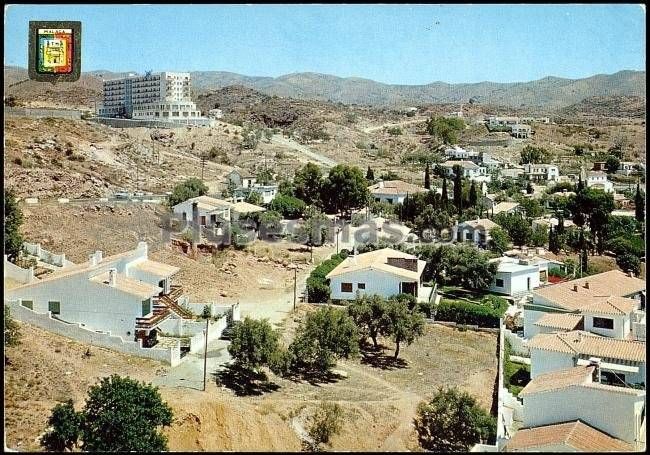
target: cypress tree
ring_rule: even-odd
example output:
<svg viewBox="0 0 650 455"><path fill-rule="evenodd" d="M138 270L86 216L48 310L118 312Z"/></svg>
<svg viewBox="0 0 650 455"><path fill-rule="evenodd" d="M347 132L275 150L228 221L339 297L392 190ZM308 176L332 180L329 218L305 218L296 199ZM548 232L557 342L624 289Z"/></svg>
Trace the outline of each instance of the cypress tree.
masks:
<svg viewBox="0 0 650 455"><path fill-rule="evenodd" d="M635 200L635 217L637 221L642 222L644 221L644 205L645 203L644 198L640 191L639 183L637 183L637 187L634 202Z"/></svg>
<svg viewBox="0 0 650 455"><path fill-rule="evenodd" d="M469 206L472 207L476 207L478 202L478 198L476 186L474 181L473 180L470 187L469 196Z"/></svg>
<svg viewBox="0 0 650 455"><path fill-rule="evenodd" d="M442 204L442 208L443 210L447 210L448 204L448 199L447 182L446 177L443 177L442 189L441 200Z"/></svg>
<svg viewBox="0 0 650 455"><path fill-rule="evenodd" d="M369 165L368 167L366 176L366 180L370 181L374 181L374 172Z"/></svg>
<svg viewBox="0 0 650 455"><path fill-rule="evenodd" d="M454 169L454 179L453 196L454 204L456 208L459 215L462 214L462 171L459 165L455 165L453 169Z"/></svg>
<svg viewBox="0 0 650 455"><path fill-rule="evenodd" d="M428 190L429 188L430 190L430 174L429 163L427 163L425 168L424 183L424 188Z"/></svg>

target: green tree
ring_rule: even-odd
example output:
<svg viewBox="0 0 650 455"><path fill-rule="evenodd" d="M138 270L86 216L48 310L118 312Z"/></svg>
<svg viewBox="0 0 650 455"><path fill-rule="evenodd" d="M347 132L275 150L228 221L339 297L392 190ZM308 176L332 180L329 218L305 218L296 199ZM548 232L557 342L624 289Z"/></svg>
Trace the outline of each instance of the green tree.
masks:
<svg viewBox="0 0 650 455"><path fill-rule="evenodd" d="M523 210L528 218L536 218L542 216L544 213L544 209L538 200L535 199L522 197L519 202L520 205Z"/></svg>
<svg viewBox="0 0 650 455"><path fill-rule="evenodd" d="M493 441L496 436L496 419L484 411L472 396L455 388L447 389L439 388L437 393L429 403L423 402L419 404L414 422L421 447L428 451L439 452L468 452L477 443L487 443Z"/></svg>
<svg viewBox="0 0 650 455"><path fill-rule="evenodd" d="M310 162L303 167L297 170L294 177L295 196L302 200L308 205L322 205L321 199L321 195L323 183L323 177L320 168L315 164Z"/></svg>
<svg viewBox="0 0 650 455"><path fill-rule="evenodd" d="M392 299L387 302L383 318L386 319L386 330L385 335L390 335L396 346L394 356L397 360L399 353L401 344L405 342L408 346L418 337L424 334L425 323L422 314L418 311L410 310L405 302L396 299Z"/></svg>
<svg viewBox="0 0 650 455"><path fill-rule="evenodd" d="M500 254L501 255L508 250L511 240L508 234L504 229L499 226L490 229L490 236L491 238L488 244L488 248L492 251Z"/></svg>
<svg viewBox="0 0 650 455"><path fill-rule="evenodd" d="M260 229L264 235L271 233L276 233L280 232L281 228L281 222L282 218L281 214L275 211L270 210L262 213L259 218Z"/></svg>
<svg viewBox="0 0 650 455"><path fill-rule="evenodd" d="M228 351L237 365L249 370L257 371L260 367L269 366L280 347L279 342L279 334L272 327L267 319L257 320L246 317L241 323L236 325L233 330L231 342L228 347Z"/></svg>
<svg viewBox="0 0 650 455"><path fill-rule="evenodd" d="M644 210L644 206L645 202L644 199L644 195L641 193L639 183L637 183L637 187L635 196L634 200L635 204L635 217L638 222L643 222L645 217ZM5 239L6 237L6 230L5 232Z"/></svg>
<svg viewBox="0 0 650 455"><path fill-rule="evenodd" d="M430 175L430 166L428 162L425 167L424 182L424 188L428 190L431 186Z"/></svg>
<svg viewBox="0 0 650 455"><path fill-rule="evenodd" d="M242 148L247 149L254 150L257 146L263 134L262 130L255 128L252 124L246 123L243 127L241 134L242 140L240 144Z"/></svg>
<svg viewBox="0 0 650 455"><path fill-rule="evenodd" d="M448 197L447 182L446 177L443 177L442 187L441 198L442 206L443 210L447 210L449 201Z"/></svg>
<svg viewBox="0 0 650 455"><path fill-rule="evenodd" d="M283 179L279 182L278 187L278 195L293 196L295 196L295 187L292 181L287 179Z"/></svg>
<svg viewBox="0 0 650 455"><path fill-rule="evenodd" d="M574 223L581 227L586 223L589 225L590 231L595 240L598 252L602 254L606 237L606 228L609 217L615 206L612 194L597 189L589 188L584 188L577 192L575 196L570 198L570 209L574 216Z"/></svg>
<svg viewBox="0 0 650 455"><path fill-rule="evenodd" d="M430 135L447 145L456 144L458 141L458 133L464 130L465 124L463 120L459 118L431 117L427 122L426 129L429 135Z"/></svg>
<svg viewBox="0 0 650 455"><path fill-rule="evenodd" d="M373 182L374 180L374 172L370 166L369 165L367 171L366 176L366 180L369 182Z"/></svg>
<svg viewBox="0 0 650 455"><path fill-rule="evenodd" d="M6 305L4 305L4 347L19 345L21 336L18 323L11 317L10 308Z"/></svg>
<svg viewBox="0 0 650 455"><path fill-rule="evenodd" d="M462 201L462 168L458 165L454 165L453 168L454 175L453 196L454 205L456 208L458 215L462 214L462 208L463 210Z"/></svg>
<svg viewBox="0 0 650 455"><path fill-rule="evenodd" d="M550 164L552 156L549 151L542 147L535 147L530 145L526 145L522 150L521 155L520 164Z"/></svg>
<svg viewBox="0 0 650 455"><path fill-rule="evenodd" d="M331 210L337 213L344 213L349 214L352 210L364 207L368 200L369 196L369 192L367 182L363 174L357 166L337 165L330 170L328 178L324 182L322 193L322 197L323 201L327 201L327 207Z"/></svg>
<svg viewBox="0 0 650 455"><path fill-rule="evenodd" d="M23 214L16 200L13 190L6 190L4 196L4 252L8 257L8 261L15 262L18 258L24 241L20 231L20 227L23 222Z"/></svg>
<svg viewBox="0 0 650 455"><path fill-rule="evenodd" d="M296 332L296 336L288 348L292 359L292 370L305 373L315 372L324 373L334 366L337 358L347 358L357 356L359 351L359 334L353 319L343 310L326 307L308 314L306 318L299 326Z"/></svg>
<svg viewBox="0 0 650 455"><path fill-rule="evenodd" d="M607 173L611 174L616 173L620 166L620 161L617 157L613 156L610 155L607 159L605 165Z"/></svg>
<svg viewBox="0 0 650 455"><path fill-rule="evenodd" d="M233 197L234 196L237 189L237 185L232 181L229 180L226 187L222 192L222 197L227 198Z"/></svg>
<svg viewBox="0 0 650 455"><path fill-rule="evenodd" d="M529 180L526 185L526 193L528 194L532 194L534 193L534 189L531 182Z"/></svg>
<svg viewBox="0 0 650 455"><path fill-rule="evenodd" d="M285 219L296 219L302 216L306 207L304 201L295 197L278 194L271 202L269 206L270 210L280 213Z"/></svg>
<svg viewBox="0 0 650 455"><path fill-rule="evenodd" d="M478 194L477 189L475 183L475 181L472 181L470 186L469 193L469 206L472 207L477 207L478 203Z"/></svg>
<svg viewBox="0 0 650 455"><path fill-rule="evenodd" d="M261 194L259 192L255 191L250 191L250 192L246 198L245 201L248 203L260 206L263 202L263 199Z"/></svg>
<svg viewBox="0 0 650 455"><path fill-rule="evenodd" d="M369 336L373 343L374 348L378 349L378 336L388 333L388 322L384 316L386 312L387 304L384 298L378 295L371 295L369 296L361 296L356 299L347 306L348 313L353 319L363 337Z"/></svg>
<svg viewBox="0 0 650 455"><path fill-rule="evenodd" d="M530 241L530 245L537 247L542 247L546 245L549 241L549 233L546 227L542 226L537 226L531 230Z"/></svg>
<svg viewBox="0 0 650 455"><path fill-rule="evenodd" d="M96 452L134 451L139 452L156 452L168 450L166 437L158 431L158 427L171 425L173 417L172 409L161 398L157 388L130 378L114 375L101 379L99 384L91 387L81 417L82 421L83 451Z"/></svg>
<svg viewBox="0 0 650 455"><path fill-rule="evenodd" d="M75 411L72 399L68 399L66 402L57 404L53 409L51 415L48 419L49 430L40 438L40 443L47 451L56 452L72 451L78 444L82 436L82 424L83 418L81 413Z"/></svg>
<svg viewBox="0 0 650 455"><path fill-rule="evenodd" d="M171 194L168 199L168 205L172 207L189 199L207 194L209 188L198 178L192 177L175 186Z"/></svg>
<svg viewBox="0 0 650 455"><path fill-rule="evenodd" d="M548 244L549 250L555 254L558 254L560 250L560 245L558 237L558 234L555 229L554 230L552 224L549 231L549 237Z"/></svg>
<svg viewBox="0 0 650 455"><path fill-rule="evenodd" d="M343 421L343 411L339 404L323 402L309 419L308 434L312 439L315 446L313 451L318 451L321 444L328 444L332 436L340 431Z"/></svg>
<svg viewBox="0 0 650 455"><path fill-rule="evenodd" d="M639 258L635 255L627 253L616 257L616 261L617 265L625 272L633 272L637 277L640 273L640 262Z"/></svg>
<svg viewBox="0 0 650 455"><path fill-rule="evenodd" d="M487 289L491 284L496 273L497 264L493 262L488 262L491 257L489 253L483 252L470 245L464 244L452 246L443 250L442 266L446 277L453 284L471 289Z"/></svg>
<svg viewBox="0 0 650 455"><path fill-rule="evenodd" d="M400 127L396 126L394 127L390 127L386 130L389 135L395 136L402 135L402 130Z"/></svg>
<svg viewBox="0 0 650 455"><path fill-rule="evenodd" d="M513 243L518 246L526 245L530 242L530 238L532 234L532 229L530 223L524 218L517 214L500 213L494 216L493 221L506 230Z"/></svg>
<svg viewBox="0 0 650 455"><path fill-rule="evenodd" d="M316 207L309 207L305 210L303 222L297 231L297 238L304 238L308 245L313 246L319 246L323 244L328 237L331 227L330 222L326 215Z"/></svg>

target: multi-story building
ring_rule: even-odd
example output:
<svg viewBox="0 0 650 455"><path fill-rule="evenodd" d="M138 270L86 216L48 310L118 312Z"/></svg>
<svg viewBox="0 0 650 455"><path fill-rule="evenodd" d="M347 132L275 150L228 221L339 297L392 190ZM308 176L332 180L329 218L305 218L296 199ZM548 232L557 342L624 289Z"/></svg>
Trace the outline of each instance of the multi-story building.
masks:
<svg viewBox="0 0 650 455"><path fill-rule="evenodd" d="M144 75L132 75L122 78L103 81L103 101L98 110L99 117L124 118L138 120L153 120L184 124L209 124L209 119L201 117L201 113L191 99L191 82L189 73L181 73L164 72L154 74L148 73Z"/></svg>
<svg viewBox="0 0 650 455"><path fill-rule="evenodd" d="M549 164L524 164L524 173L527 178L532 181L544 182L554 181L552 182L558 181L559 177L559 170L557 166Z"/></svg>

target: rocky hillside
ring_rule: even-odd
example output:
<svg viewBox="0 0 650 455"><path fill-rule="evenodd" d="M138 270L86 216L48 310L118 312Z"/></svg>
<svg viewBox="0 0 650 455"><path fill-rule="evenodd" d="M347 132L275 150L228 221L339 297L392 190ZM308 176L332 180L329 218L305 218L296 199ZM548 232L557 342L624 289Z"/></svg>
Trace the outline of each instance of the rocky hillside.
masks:
<svg viewBox="0 0 650 455"><path fill-rule="evenodd" d="M645 118L646 104L645 97L635 96L597 96L586 98L579 102L558 111L558 115L569 117L578 115L585 116L615 117L640 118Z"/></svg>

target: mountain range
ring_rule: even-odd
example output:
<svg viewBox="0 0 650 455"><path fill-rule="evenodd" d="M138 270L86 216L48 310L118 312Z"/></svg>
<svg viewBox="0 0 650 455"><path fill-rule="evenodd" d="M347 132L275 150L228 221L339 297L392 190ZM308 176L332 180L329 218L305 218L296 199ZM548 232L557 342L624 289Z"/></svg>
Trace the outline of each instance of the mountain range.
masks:
<svg viewBox="0 0 650 455"><path fill-rule="evenodd" d="M575 104L589 97L630 96L646 98L645 71L624 70L613 74L601 74L579 79L560 78L551 76L528 82L505 83L489 82L451 84L443 82L434 82L422 85L404 85L386 84L367 79L351 77L345 78L319 73L294 73L277 77L258 77L220 71L191 71L192 85L195 92L202 93L228 86L239 85L254 89L267 95L348 104L394 107L443 103L467 103L471 100L476 103L517 108L530 108L546 110L555 110ZM101 89L101 78L112 78L129 74L98 70L84 73L81 81L84 88L96 87ZM27 77L27 71L23 68L5 66L5 90L11 84ZM30 80L29 85L38 84Z"/></svg>

